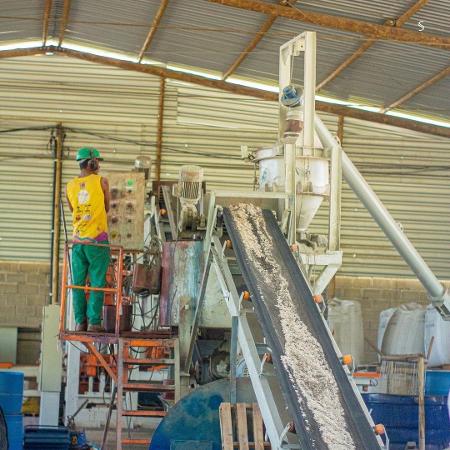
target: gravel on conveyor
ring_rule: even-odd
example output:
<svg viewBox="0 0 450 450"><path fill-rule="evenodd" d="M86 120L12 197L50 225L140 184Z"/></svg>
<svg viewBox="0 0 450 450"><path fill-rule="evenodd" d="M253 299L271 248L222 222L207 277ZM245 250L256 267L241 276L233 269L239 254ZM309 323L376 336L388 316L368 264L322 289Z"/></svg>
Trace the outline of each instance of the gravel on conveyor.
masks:
<svg viewBox="0 0 450 450"><path fill-rule="evenodd" d="M241 203L229 207L232 216L250 259L250 263L254 266L258 275L258 282L266 285L266 288L273 291L275 298L271 299L275 304L284 339L284 353L281 357L282 362L286 369L297 393L300 403L305 400L306 404L319 428L323 442L327 445L327 450L357 450L347 426L342 399L336 380L325 357L324 352L319 342L310 331L306 323L302 321L295 304L299 299L293 299L289 291L289 285L281 270L276 258L274 244L266 228L264 217L260 208L252 204Z"/></svg>

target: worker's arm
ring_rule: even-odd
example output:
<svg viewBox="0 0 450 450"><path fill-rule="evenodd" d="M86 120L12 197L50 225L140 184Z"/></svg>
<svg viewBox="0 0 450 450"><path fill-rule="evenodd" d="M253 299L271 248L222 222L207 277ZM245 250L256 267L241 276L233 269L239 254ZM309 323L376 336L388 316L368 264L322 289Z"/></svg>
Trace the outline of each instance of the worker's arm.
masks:
<svg viewBox="0 0 450 450"><path fill-rule="evenodd" d="M110 206L110 193L108 180L106 178L102 177L101 180L101 185L104 195L104 203L106 212L109 212Z"/></svg>
<svg viewBox="0 0 450 450"><path fill-rule="evenodd" d="M72 206L67 193L67 188L65 194L66 194L66 198L70 211L73 212L73 206Z"/></svg>

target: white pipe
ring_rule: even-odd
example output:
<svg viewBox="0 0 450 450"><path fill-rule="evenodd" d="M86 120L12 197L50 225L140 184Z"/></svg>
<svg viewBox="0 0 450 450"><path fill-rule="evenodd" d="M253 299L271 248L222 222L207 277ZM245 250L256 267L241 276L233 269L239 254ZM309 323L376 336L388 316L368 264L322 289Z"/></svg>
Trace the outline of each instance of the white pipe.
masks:
<svg viewBox="0 0 450 450"><path fill-rule="evenodd" d="M316 66L316 32L305 32L304 73L304 96L303 94L304 104L303 106L304 110L303 149L303 155L305 156L314 154L314 127L315 105Z"/></svg>
<svg viewBox="0 0 450 450"><path fill-rule="evenodd" d="M439 281L426 263L406 236L401 230L397 223L359 172L347 155L342 150L342 169L344 178L388 238L396 249L416 275L419 280L427 291L431 299L433 304L439 311L444 318L450 319L450 298L446 289ZM315 121L316 130L324 146L333 147L338 143L317 115Z"/></svg>

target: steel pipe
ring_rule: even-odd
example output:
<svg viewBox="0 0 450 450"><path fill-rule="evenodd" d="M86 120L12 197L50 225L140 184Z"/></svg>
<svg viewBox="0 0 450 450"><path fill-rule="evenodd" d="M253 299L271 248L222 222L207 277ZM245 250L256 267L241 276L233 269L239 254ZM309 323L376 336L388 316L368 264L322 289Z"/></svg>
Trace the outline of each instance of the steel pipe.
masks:
<svg viewBox="0 0 450 450"><path fill-rule="evenodd" d="M448 292L440 282L407 237L402 231L392 216L343 150L342 152L342 169L344 178L398 252L416 275L419 280L427 291L433 304L445 320L450 320L450 298ZM324 146L332 148L339 145L336 140L318 116L316 114L315 121L316 130Z"/></svg>

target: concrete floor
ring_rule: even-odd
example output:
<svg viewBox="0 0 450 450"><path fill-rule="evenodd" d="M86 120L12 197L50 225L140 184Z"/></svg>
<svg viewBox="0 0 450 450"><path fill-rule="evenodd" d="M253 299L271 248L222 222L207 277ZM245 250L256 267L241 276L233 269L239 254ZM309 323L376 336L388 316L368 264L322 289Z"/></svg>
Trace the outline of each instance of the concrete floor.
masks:
<svg viewBox="0 0 450 450"><path fill-rule="evenodd" d="M86 435L88 439L92 444L97 444L99 448L100 446L103 434L103 429L86 429ZM146 439L150 438L154 430L155 429L144 429L142 428L138 430L131 430L131 437L139 439ZM108 436L106 450L116 450L116 435L115 430L113 427L108 431ZM124 447L124 450L147 450L149 447L138 445L140 446L134 446L128 445ZM124 430L123 435L124 438L128 438L127 431L128 430Z"/></svg>

